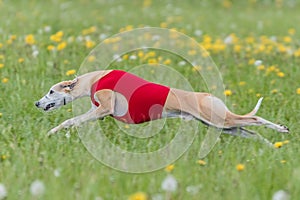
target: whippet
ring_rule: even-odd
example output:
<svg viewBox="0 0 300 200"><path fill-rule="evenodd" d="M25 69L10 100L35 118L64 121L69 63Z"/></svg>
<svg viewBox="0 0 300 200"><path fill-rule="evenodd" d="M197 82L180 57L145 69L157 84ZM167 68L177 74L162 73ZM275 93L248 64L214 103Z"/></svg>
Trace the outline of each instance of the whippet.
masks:
<svg viewBox="0 0 300 200"><path fill-rule="evenodd" d="M77 126L87 121L101 119L107 116L111 116L125 123L129 123L136 124L158 119L163 118L178 117L183 118L188 120L195 119L200 121L207 125L223 130L223 132L235 135L236 133L255 134L254 132L244 129L245 126L260 126L262 125L275 130L279 132L288 133L289 129L285 126L273 123L267 120L255 115L261 104L262 98L259 99L257 104L253 110L249 113L244 115L233 114L220 99L208 93L186 91L149 82L135 75L119 70L103 70L89 73L79 76L73 80L60 82L51 87L48 93L34 104L39 108L48 111L55 109L82 97L88 96L91 98L92 108L86 113L76 117L67 120L62 123L48 132L49 135L53 134L64 128L68 128L72 126Z"/></svg>

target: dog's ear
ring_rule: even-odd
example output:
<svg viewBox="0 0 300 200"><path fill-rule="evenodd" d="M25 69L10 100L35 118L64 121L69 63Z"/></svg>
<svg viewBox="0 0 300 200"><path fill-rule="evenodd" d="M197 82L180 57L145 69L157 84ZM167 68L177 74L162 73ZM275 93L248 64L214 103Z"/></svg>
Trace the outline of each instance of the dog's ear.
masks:
<svg viewBox="0 0 300 200"><path fill-rule="evenodd" d="M78 82L78 78L76 77L75 79L70 81L65 81L62 85L61 83L61 87L67 92L70 92L76 85Z"/></svg>

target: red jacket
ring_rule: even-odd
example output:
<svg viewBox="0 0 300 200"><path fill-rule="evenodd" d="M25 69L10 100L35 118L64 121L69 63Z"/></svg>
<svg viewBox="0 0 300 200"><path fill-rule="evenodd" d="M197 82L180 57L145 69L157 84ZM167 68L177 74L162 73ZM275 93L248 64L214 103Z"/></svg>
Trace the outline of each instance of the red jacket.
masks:
<svg viewBox="0 0 300 200"><path fill-rule="evenodd" d="M98 91L104 89L108 89L112 90L121 94L126 98L128 105L128 110L126 114L120 117L118 116L112 116L121 122L136 124L144 122L161 118L164 105L169 92L170 88L165 86L149 82L137 76L127 72L118 70L114 70L109 73L97 81L92 85L91 92L91 100L95 106L99 106L99 102L94 99L94 94Z"/></svg>

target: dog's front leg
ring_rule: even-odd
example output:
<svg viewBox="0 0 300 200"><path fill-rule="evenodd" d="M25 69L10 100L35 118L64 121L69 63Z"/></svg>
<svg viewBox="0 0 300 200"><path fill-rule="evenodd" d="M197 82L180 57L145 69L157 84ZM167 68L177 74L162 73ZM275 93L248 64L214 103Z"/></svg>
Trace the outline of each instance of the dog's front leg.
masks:
<svg viewBox="0 0 300 200"><path fill-rule="evenodd" d="M100 106L95 109L92 109L88 112L79 116L69 119L65 121L58 126L52 129L48 132L48 136L50 136L55 133L62 129L71 127L72 126L77 126L85 122L103 118L106 116L113 114L114 102L114 96L112 91L110 90L101 90L103 91L98 91L96 94L99 100Z"/></svg>

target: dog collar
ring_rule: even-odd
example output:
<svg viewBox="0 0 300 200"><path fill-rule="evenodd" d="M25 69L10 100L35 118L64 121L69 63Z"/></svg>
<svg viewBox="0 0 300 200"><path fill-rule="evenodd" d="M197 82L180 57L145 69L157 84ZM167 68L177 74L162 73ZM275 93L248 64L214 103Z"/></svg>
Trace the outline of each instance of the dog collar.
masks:
<svg viewBox="0 0 300 200"><path fill-rule="evenodd" d="M64 105L66 105L66 101L65 96L63 100Z"/></svg>

